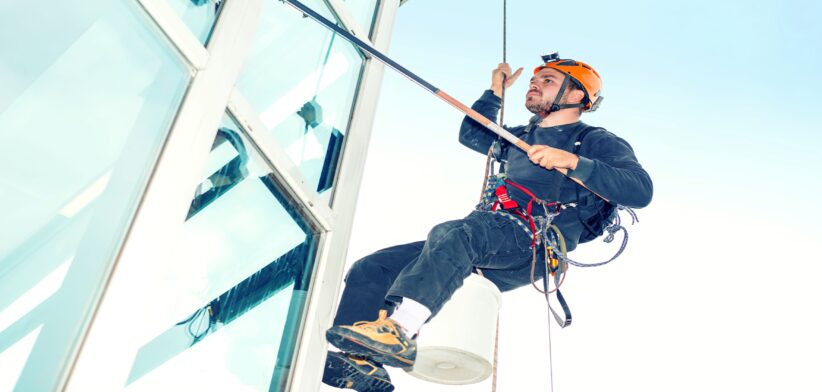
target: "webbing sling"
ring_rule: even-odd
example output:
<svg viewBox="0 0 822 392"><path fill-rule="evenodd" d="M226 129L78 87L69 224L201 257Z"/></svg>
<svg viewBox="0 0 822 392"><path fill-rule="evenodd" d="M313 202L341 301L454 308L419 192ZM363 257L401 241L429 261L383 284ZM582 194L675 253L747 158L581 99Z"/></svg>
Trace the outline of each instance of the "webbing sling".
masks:
<svg viewBox="0 0 822 392"><path fill-rule="evenodd" d="M557 300L565 316L561 317L553 308L550 304L550 292L547 287L547 284L549 272L548 257L545 257L545 267L543 279L544 294L549 311L553 316L558 325L562 328L569 326L572 322L572 315L566 300L559 289L561 283L559 275L555 275L555 291ZM560 248L559 251L563 259L567 259L567 251L564 238L557 226L552 224L550 228L554 233L556 241ZM543 246L548 247L548 242L547 233L543 233L544 237ZM567 271L558 271L563 274L567 273ZM551 275L555 272L551 270ZM533 273L533 265L532 267L532 275Z"/></svg>
<svg viewBox="0 0 822 392"><path fill-rule="evenodd" d="M569 326L572 322L572 316L569 305L567 303L559 288L561 283L559 275L555 275L555 296L565 317L560 316L556 310L550 305L550 292L548 288L549 271L552 275L558 267L549 266L549 257L546 256L544 262L545 266L543 281L544 294L548 308L558 325L562 328ZM598 128L581 123L582 127L570 134L561 149L575 154L578 152L581 141L589 132ZM550 173L553 186L549 194L551 200L559 201L562 185L568 177L554 171ZM567 260L567 256L564 239L560 231L556 225L551 224L550 227L554 232L556 242L560 247L560 254L563 260ZM549 247L548 237L549 233L543 232L543 247ZM579 194L579 187L575 187L578 196ZM579 215L579 205L575 206Z"/></svg>

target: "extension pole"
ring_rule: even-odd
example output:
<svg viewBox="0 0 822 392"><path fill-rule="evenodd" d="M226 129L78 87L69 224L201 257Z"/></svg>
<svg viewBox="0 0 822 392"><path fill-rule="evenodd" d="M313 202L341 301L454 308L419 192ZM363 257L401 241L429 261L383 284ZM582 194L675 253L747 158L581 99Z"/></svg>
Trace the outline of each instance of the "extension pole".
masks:
<svg viewBox="0 0 822 392"><path fill-rule="evenodd" d="M314 11L297 0L281 0L328 28L336 32L346 39L389 67L393 69L431 93L437 96L499 136L527 153L531 146L502 127L471 108L462 103L426 81L391 59L367 43L361 40L343 28ZM568 170L564 168L556 168L554 169L607 202L608 200L590 189L579 180L567 175Z"/></svg>

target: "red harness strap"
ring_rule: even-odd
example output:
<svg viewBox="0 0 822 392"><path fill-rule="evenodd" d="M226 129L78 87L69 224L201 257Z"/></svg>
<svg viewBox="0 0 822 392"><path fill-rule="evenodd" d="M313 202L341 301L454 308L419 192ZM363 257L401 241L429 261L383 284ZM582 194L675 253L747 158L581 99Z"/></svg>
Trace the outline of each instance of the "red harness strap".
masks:
<svg viewBox="0 0 822 392"><path fill-rule="evenodd" d="M535 200L543 204L547 207L559 206L558 202L547 203L539 199L530 191L524 187L506 178L505 184L499 186L494 190L498 200L492 205L492 211L496 211L500 204L504 210L520 217L524 220L528 222L532 235L532 247L536 246L537 236L536 234L537 230L532 214L533 203ZM510 185L518 189L530 197L528 204L525 208L521 208L515 200L511 199L508 194L506 185Z"/></svg>
<svg viewBox="0 0 822 392"><path fill-rule="evenodd" d="M505 185L501 185L496 188L495 193L498 200L498 203L502 205L503 209L507 210L510 209L514 209L518 207L517 202L509 198Z"/></svg>

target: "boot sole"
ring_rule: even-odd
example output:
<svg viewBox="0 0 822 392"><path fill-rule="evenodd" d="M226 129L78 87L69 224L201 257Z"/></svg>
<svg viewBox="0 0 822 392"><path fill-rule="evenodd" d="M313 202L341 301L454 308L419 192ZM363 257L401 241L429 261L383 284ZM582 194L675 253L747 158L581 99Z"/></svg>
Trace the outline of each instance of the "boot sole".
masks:
<svg viewBox="0 0 822 392"><path fill-rule="evenodd" d="M341 357L341 354L329 353L326 362L326 367L323 376L323 382L328 385L339 388L347 388L352 389L358 392L390 392L394 390L394 386L387 380L375 377L362 372L359 368Z"/></svg>
<svg viewBox="0 0 822 392"><path fill-rule="evenodd" d="M371 347L364 343L348 336L336 333L332 330L327 330L326 335L327 341L342 351L361 356L367 357L374 361L387 366L402 368L412 368L414 364L414 360L410 360L388 352L381 351Z"/></svg>

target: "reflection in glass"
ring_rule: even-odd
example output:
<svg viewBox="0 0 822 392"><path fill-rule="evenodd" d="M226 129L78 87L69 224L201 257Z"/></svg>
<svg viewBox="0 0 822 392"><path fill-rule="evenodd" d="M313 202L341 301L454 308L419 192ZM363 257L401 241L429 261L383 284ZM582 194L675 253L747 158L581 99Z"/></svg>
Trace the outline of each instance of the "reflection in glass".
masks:
<svg viewBox="0 0 822 392"><path fill-rule="evenodd" d="M168 0L169 4L200 41L203 45L208 42L222 6L226 0Z"/></svg>
<svg viewBox="0 0 822 392"><path fill-rule="evenodd" d="M187 85L189 73L176 53L162 38L136 2L123 0L68 0L48 3L20 1L3 6L0 15L0 141L0 204L3 208L0 221L0 353L19 356L11 362L20 368L15 390L53 390L60 378L72 346L85 327L89 308L110 264L117 253ZM0 368L0 375L6 375L8 369Z"/></svg>
<svg viewBox="0 0 822 392"><path fill-rule="evenodd" d="M218 131L201 183L196 188L173 264L153 273L157 280L150 284L168 300L151 306L159 312L174 315L164 321L166 329L140 345L127 382L129 390L155 390L183 380L189 389L198 389L197 384L206 381L202 388L213 388L215 383L228 390L283 390L289 373L294 346L313 266L317 236L300 215L296 206L282 194L273 176L234 121L227 117ZM202 380L200 373L208 373L208 380Z"/></svg>
<svg viewBox="0 0 822 392"><path fill-rule="evenodd" d="M252 53L241 76L238 86L244 96L258 112L263 122L297 165L308 183L325 197L329 197L339 156L352 111L363 64L363 55L348 42L286 5L275 1L265 2L261 23L252 48ZM324 15L331 12L321 0L305 1L308 6Z"/></svg>

